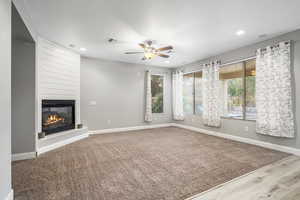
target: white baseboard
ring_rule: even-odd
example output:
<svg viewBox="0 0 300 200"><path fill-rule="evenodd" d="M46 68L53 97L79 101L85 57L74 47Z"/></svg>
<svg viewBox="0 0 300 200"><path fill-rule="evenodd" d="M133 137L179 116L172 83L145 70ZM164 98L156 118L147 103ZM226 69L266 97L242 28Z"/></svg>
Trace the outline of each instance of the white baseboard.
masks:
<svg viewBox="0 0 300 200"><path fill-rule="evenodd" d="M32 159L36 157L36 152L25 152L27 153L22 153L12 154L12 161L24 160L28 159Z"/></svg>
<svg viewBox="0 0 300 200"><path fill-rule="evenodd" d="M117 128L107 129L97 130L89 131L91 135L92 134L103 134L107 133L122 132L138 130L150 129L157 128L168 127L173 126L173 123L166 123L162 124L157 124L151 125L137 126L131 127Z"/></svg>
<svg viewBox="0 0 300 200"><path fill-rule="evenodd" d="M215 136L224 138L236 141L254 145L259 146L270 149L275 150L300 156L300 149L298 149L281 145L256 140L232 135L214 131L212 131L191 126L174 123L173 122L173 126L182 128L194 131L205 134Z"/></svg>
<svg viewBox="0 0 300 200"><path fill-rule="evenodd" d="M14 193L12 188L11 190L5 199L6 200L13 200L14 198Z"/></svg>
<svg viewBox="0 0 300 200"><path fill-rule="evenodd" d="M39 148L37 151L38 156L39 155L46 152L56 149L63 146L77 141L88 137L89 135L90 134L86 133L84 134L83 134L69 138L62 141L57 142L47 146Z"/></svg>
<svg viewBox="0 0 300 200"><path fill-rule="evenodd" d="M45 147L42 148L38 150L38 154L40 154L57 148L62 146L76 141L82 139L86 137L90 134L102 134L109 133L122 132L138 130L151 129L155 128L170 127L172 126L186 129L205 134L219 137L236 141L254 145L275 150L300 156L300 149L298 149L281 145L261 141L253 139L236 136L228 134L215 131L212 131L195 127L176 123L166 123L162 124L158 124L150 125L138 126L130 127L118 128L106 129L89 131L89 134L78 136L65 141L56 143L52 145Z"/></svg>

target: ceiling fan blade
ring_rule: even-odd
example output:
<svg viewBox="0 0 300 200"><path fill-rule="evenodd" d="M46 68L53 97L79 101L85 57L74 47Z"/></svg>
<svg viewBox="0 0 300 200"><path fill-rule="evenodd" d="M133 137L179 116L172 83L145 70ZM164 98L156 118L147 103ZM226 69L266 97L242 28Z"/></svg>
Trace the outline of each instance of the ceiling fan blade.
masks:
<svg viewBox="0 0 300 200"><path fill-rule="evenodd" d="M158 56L165 58L169 58L169 55L162 54L158 54Z"/></svg>
<svg viewBox="0 0 300 200"><path fill-rule="evenodd" d="M145 44L141 43L139 43L139 46L143 48L145 48Z"/></svg>
<svg viewBox="0 0 300 200"><path fill-rule="evenodd" d="M173 49L173 47L171 46L168 46L160 48L156 49L159 51L164 51Z"/></svg>
<svg viewBox="0 0 300 200"><path fill-rule="evenodd" d="M145 52L125 52L125 54L140 54Z"/></svg>

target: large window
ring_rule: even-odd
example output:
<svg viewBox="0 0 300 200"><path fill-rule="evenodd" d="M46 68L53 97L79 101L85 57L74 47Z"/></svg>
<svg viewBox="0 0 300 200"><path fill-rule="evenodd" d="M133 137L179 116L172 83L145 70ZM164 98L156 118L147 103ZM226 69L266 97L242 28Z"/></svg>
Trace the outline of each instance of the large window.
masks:
<svg viewBox="0 0 300 200"><path fill-rule="evenodd" d="M164 111L164 76L162 75L151 75L151 84L152 102L152 113L163 113Z"/></svg>
<svg viewBox="0 0 300 200"><path fill-rule="evenodd" d="M223 115L224 117L228 117L240 119L243 119L243 105L244 97L243 99L244 93L244 83L243 79L244 75L244 68L243 63L240 63L228 66L227 66L220 68L221 91L221 97L223 108Z"/></svg>
<svg viewBox="0 0 300 200"><path fill-rule="evenodd" d="M187 114L202 114L203 109L202 104L202 72L197 72L193 73L185 74L183 78L183 100L184 112Z"/></svg>
<svg viewBox="0 0 300 200"><path fill-rule="evenodd" d="M220 70L220 79L221 91L220 89L221 96L220 100L222 105L222 116L224 117L238 119L255 120L256 118L255 88L256 62L257 60L253 59L242 62L221 67ZM202 96L202 71L198 72L190 73L184 75L183 80L183 101L184 113L188 114L192 114L201 115L203 111Z"/></svg>
<svg viewBox="0 0 300 200"><path fill-rule="evenodd" d="M246 62L245 61L246 70L245 85L246 83L245 91L246 89L245 100L245 119L250 120L255 120L256 118L256 103L255 99L256 89L255 84L256 80L256 64L255 60L251 60Z"/></svg>
<svg viewBox="0 0 300 200"><path fill-rule="evenodd" d="M184 112L187 114L193 114L194 112L194 74L192 73L188 74L185 74L183 78L183 104Z"/></svg>
<svg viewBox="0 0 300 200"><path fill-rule="evenodd" d="M194 113L198 115L201 114L202 114L203 110L202 99L202 72L195 72L194 75L194 90L195 102L194 100L195 104L195 108Z"/></svg>
<svg viewBox="0 0 300 200"><path fill-rule="evenodd" d="M255 99L255 60L250 60L243 62L234 64L222 67L220 70L221 90L221 99L223 103L222 106L223 116L231 118L240 119L255 120L256 116Z"/></svg>

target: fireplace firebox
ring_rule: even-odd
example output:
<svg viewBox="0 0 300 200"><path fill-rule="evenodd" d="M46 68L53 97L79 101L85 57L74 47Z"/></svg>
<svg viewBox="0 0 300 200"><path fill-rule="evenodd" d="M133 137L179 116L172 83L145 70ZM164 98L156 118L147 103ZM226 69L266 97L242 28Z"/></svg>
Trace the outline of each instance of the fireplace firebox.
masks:
<svg viewBox="0 0 300 200"><path fill-rule="evenodd" d="M42 131L47 135L67 130L74 129L75 127L75 100L42 100Z"/></svg>

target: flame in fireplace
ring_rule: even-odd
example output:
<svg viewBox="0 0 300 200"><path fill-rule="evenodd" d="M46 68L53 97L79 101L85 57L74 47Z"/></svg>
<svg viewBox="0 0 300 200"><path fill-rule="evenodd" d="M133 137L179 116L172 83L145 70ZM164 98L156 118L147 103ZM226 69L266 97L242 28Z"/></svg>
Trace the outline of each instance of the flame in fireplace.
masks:
<svg viewBox="0 0 300 200"><path fill-rule="evenodd" d="M48 125L54 124L58 122L64 122L64 118L61 117L55 114L53 115L49 115L48 118L44 124L45 125L47 126Z"/></svg>

